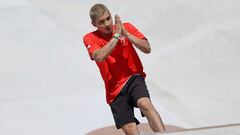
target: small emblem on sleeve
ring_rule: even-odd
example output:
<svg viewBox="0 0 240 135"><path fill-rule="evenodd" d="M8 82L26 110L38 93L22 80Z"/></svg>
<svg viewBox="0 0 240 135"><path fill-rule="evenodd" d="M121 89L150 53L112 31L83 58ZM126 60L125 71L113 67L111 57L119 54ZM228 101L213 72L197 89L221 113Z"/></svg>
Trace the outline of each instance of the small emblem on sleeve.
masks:
<svg viewBox="0 0 240 135"><path fill-rule="evenodd" d="M91 45L89 43L87 46L87 49L91 48Z"/></svg>
<svg viewBox="0 0 240 135"><path fill-rule="evenodd" d="M125 37L124 36L120 36L119 39L119 40L122 44L123 46L127 45L127 42Z"/></svg>

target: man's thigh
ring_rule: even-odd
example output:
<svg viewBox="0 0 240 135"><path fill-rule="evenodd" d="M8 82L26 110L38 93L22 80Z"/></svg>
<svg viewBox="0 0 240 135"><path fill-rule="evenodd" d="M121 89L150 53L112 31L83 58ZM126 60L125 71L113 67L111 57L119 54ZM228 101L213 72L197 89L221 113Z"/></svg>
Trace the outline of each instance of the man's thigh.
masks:
<svg viewBox="0 0 240 135"><path fill-rule="evenodd" d="M116 98L110 105L111 110L114 118L115 124L117 128L118 129L125 125L129 123L134 123L139 124L139 121L135 118L134 113L134 107L130 104L129 104L128 100L128 96L124 94L122 94L120 93Z"/></svg>
<svg viewBox="0 0 240 135"><path fill-rule="evenodd" d="M132 100L134 106L137 107L138 107L137 103L139 99L146 98L150 99L149 91L148 91L144 78L141 76L140 76L136 78L132 84L131 96L131 100Z"/></svg>

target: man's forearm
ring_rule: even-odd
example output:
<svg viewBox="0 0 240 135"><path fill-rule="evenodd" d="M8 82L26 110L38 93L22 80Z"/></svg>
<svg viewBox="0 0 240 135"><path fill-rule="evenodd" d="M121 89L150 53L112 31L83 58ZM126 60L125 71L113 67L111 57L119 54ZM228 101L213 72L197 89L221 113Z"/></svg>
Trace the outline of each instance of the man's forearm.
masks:
<svg viewBox="0 0 240 135"><path fill-rule="evenodd" d="M104 61L109 55L115 47L117 44L118 40L116 38L112 38L105 46L97 50L93 53L92 57L95 61L100 62Z"/></svg>
<svg viewBox="0 0 240 135"><path fill-rule="evenodd" d="M149 42L145 39L140 39L131 34L127 32L126 31L125 35L129 40L129 41L135 45L138 49L145 53L150 53L151 52L151 48Z"/></svg>

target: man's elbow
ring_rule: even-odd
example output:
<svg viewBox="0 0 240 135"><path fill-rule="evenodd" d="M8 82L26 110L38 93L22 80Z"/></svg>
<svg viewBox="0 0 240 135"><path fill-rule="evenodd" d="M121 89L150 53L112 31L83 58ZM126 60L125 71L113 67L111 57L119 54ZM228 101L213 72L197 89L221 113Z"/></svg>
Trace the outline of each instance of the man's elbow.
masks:
<svg viewBox="0 0 240 135"><path fill-rule="evenodd" d="M105 59L102 57L93 57L93 59L97 62L103 62Z"/></svg>
<svg viewBox="0 0 240 135"><path fill-rule="evenodd" d="M147 47L146 50L145 48L143 52L146 54L152 53L151 52L151 47Z"/></svg>
<svg viewBox="0 0 240 135"><path fill-rule="evenodd" d="M93 59L97 62L102 62L106 59L100 58L95 58Z"/></svg>
<svg viewBox="0 0 240 135"><path fill-rule="evenodd" d="M106 59L103 57L102 57L96 53L95 52L92 56L93 59L97 62L102 62Z"/></svg>
<svg viewBox="0 0 240 135"><path fill-rule="evenodd" d="M145 43L144 47L145 45L143 53L144 52L146 54L152 53L151 52L151 47L148 41L149 40L144 40L144 45Z"/></svg>
<svg viewBox="0 0 240 135"><path fill-rule="evenodd" d="M147 50L147 54L151 53L151 48L150 46Z"/></svg>

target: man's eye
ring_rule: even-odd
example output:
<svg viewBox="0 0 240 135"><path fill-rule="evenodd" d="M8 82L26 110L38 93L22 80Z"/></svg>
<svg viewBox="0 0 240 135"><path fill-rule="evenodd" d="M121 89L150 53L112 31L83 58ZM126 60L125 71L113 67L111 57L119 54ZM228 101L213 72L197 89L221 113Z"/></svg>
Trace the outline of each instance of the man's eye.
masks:
<svg viewBox="0 0 240 135"><path fill-rule="evenodd" d="M98 23L102 24L104 23L104 20L103 20Z"/></svg>

